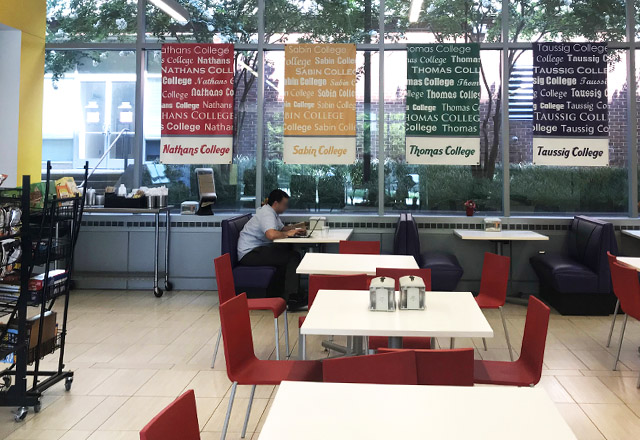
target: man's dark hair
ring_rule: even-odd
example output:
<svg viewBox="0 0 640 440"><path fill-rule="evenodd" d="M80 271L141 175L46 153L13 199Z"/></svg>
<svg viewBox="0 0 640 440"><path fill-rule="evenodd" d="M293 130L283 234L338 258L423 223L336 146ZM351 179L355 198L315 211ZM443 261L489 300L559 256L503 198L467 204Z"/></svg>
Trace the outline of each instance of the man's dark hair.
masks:
<svg viewBox="0 0 640 440"><path fill-rule="evenodd" d="M267 203L271 206L276 202L281 202L284 198L288 199L289 198L289 194L288 194L284 191L280 189L276 189L272 191L271 192L268 197Z"/></svg>

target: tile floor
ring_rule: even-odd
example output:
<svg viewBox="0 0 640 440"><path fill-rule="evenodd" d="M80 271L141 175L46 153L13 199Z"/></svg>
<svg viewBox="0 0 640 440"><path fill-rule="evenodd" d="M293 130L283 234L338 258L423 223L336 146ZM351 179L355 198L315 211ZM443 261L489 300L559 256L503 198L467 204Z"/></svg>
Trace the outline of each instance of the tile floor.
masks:
<svg viewBox="0 0 640 440"><path fill-rule="evenodd" d="M138 431L158 412L186 389L195 389L203 440L219 439L231 384L226 375L222 347L214 369L209 368L219 322L217 296L215 292L189 291L172 292L157 300L149 291L75 291L72 296L69 317L69 331L66 355L67 367L76 372L71 392L65 392L62 383L48 390L43 398L41 413L35 414L31 411L23 423L14 423L11 411L16 408L0 408L0 439L120 440L139 439ZM551 318L543 377L540 384L549 394L579 439L631 440L640 438L640 391L635 387L640 365L640 323L630 318L618 372L611 371L619 327L610 348L605 347L610 317L563 317L553 313ZM495 338L488 340L489 350L484 352L481 340L456 340L456 347L476 347L476 358L509 360L499 315L488 310L487 316L496 333ZM252 312L255 346L259 358L274 358L272 316L267 312ZM275 387L258 387L246 438L257 439L275 392ZM511 340L519 349L526 311L525 307L510 304L505 307ZM239 438L250 387L239 387L230 426L229 439ZM327 357L319 344L320 338L308 338L309 358ZM297 318L289 319L293 354L297 353ZM43 363L50 368L54 363L54 356L48 356ZM439 340L441 346L448 347L449 340Z"/></svg>

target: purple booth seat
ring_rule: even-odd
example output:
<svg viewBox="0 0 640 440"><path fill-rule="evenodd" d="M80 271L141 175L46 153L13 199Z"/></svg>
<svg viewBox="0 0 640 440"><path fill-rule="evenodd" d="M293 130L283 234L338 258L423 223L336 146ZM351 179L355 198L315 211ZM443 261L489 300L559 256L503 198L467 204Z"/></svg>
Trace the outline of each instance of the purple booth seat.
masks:
<svg viewBox="0 0 640 440"><path fill-rule="evenodd" d="M413 255L420 268L431 269L431 287L433 291L454 291L463 274L463 270L458 261L455 255L443 252L429 251L421 254L420 241L417 225L412 215L409 213L401 215L396 228L396 232L394 242L394 253L402 255Z"/></svg>
<svg viewBox="0 0 640 440"><path fill-rule="evenodd" d="M548 254L539 254L531 258L530 262L539 279L541 297L564 315L607 315L613 312L616 300L612 292L610 274L607 256L607 251L617 255L617 244L612 223L584 216L575 216L570 226L567 241L568 255Z"/></svg>
<svg viewBox="0 0 640 440"><path fill-rule="evenodd" d="M222 230L222 237L221 254L229 253L231 261L236 293L237 294L245 292L249 298L263 298L269 296L269 287L277 268L270 266L242 266L238 264L238 256L237 249L240 232L251 217L251 213L226 219L221 222Z"/></svg>

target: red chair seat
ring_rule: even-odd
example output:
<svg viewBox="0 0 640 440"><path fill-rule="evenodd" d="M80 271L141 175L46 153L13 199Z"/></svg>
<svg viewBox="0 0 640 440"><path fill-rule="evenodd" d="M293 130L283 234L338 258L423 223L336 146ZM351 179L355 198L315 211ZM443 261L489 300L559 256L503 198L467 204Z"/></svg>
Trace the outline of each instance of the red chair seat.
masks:
<svg viewBox="0 0 640 440"><path fill-rule="evenodd" d="M407 337L403 339L403 348L406 349L418 350L423 349L431 349L430 338L426 337ZM373 350L377 350L388 347L388 338L380 336L370 336L369 339L369 349Z"/></svg>
<svg viewBox="0 0 640 440"><path fill-rule="evenodd" d="M480 295L475 298L478 305L482 309L497 309L504 305L505 301L497 298L486 295Z"/></svg>
<svg viewBox="0 0 640 440"><path fill-rule="evenodd" d="M300 316L298 320L298 324L299 328L302 326L305 321L306 317L307 316Z"/></svg>
<svg viewBox="0 0 640 440"><path fill-rule="evenodd" d="M321 382L323 379L322 361L281 361L261 360L256 362L250 362L233 376L233 380L237 381L239 385L278 385L283 381L310 381Z"/></svg>
<svg viewBox="0 0 640 440"><path fill-rule="evenodd" d="M286 309L286 301L281 298L259 298L257 299L248 299L248 304L249 310L271 310L273 313L275 318L279 317Z"/></svg>
<svg viewBox="0 0 640 440"><path fill-rule="evenodd" d="M474 360L474 382L482 384L507 385L514 386L529 386L537 382L535 373L526 368L525 364L519 361L513 362Z"/></svg>

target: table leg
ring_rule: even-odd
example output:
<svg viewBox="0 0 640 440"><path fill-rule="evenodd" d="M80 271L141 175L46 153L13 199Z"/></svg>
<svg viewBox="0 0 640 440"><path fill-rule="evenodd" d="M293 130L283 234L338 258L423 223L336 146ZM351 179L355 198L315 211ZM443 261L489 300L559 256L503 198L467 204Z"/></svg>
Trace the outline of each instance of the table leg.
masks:
<svg viewBox="0 0 640 440"><path fill-rule="evenodd" d="M306 360L306 335L302 334L300 334L299 339L299 358L302 360Z"/></svg>
<svg viewBox="0 0 640 440"><path fill-rule="evenodd" d="M166 233L165 242L165 290L171 291L173 287L171 282L169 280L169 268L170 246L170 211L171 210L167 209L166 214L166 225L165 229Z"/></svg>
<svg viewBox="0 0 640 440"><path fill-rule="evenodd" d="M388 340L388 347L394 349L402 349L403 347L403 341L402 337L389 337Z"/></svg>
<svg viewBox="0 0 640 440"><path fill-rule="evenodd" d="M154 296L158 297L162 296L163 292L158 285L158 270L159 248L159 212L155 212L155 232L154 237L155 241L154 246Z"/></svg>

